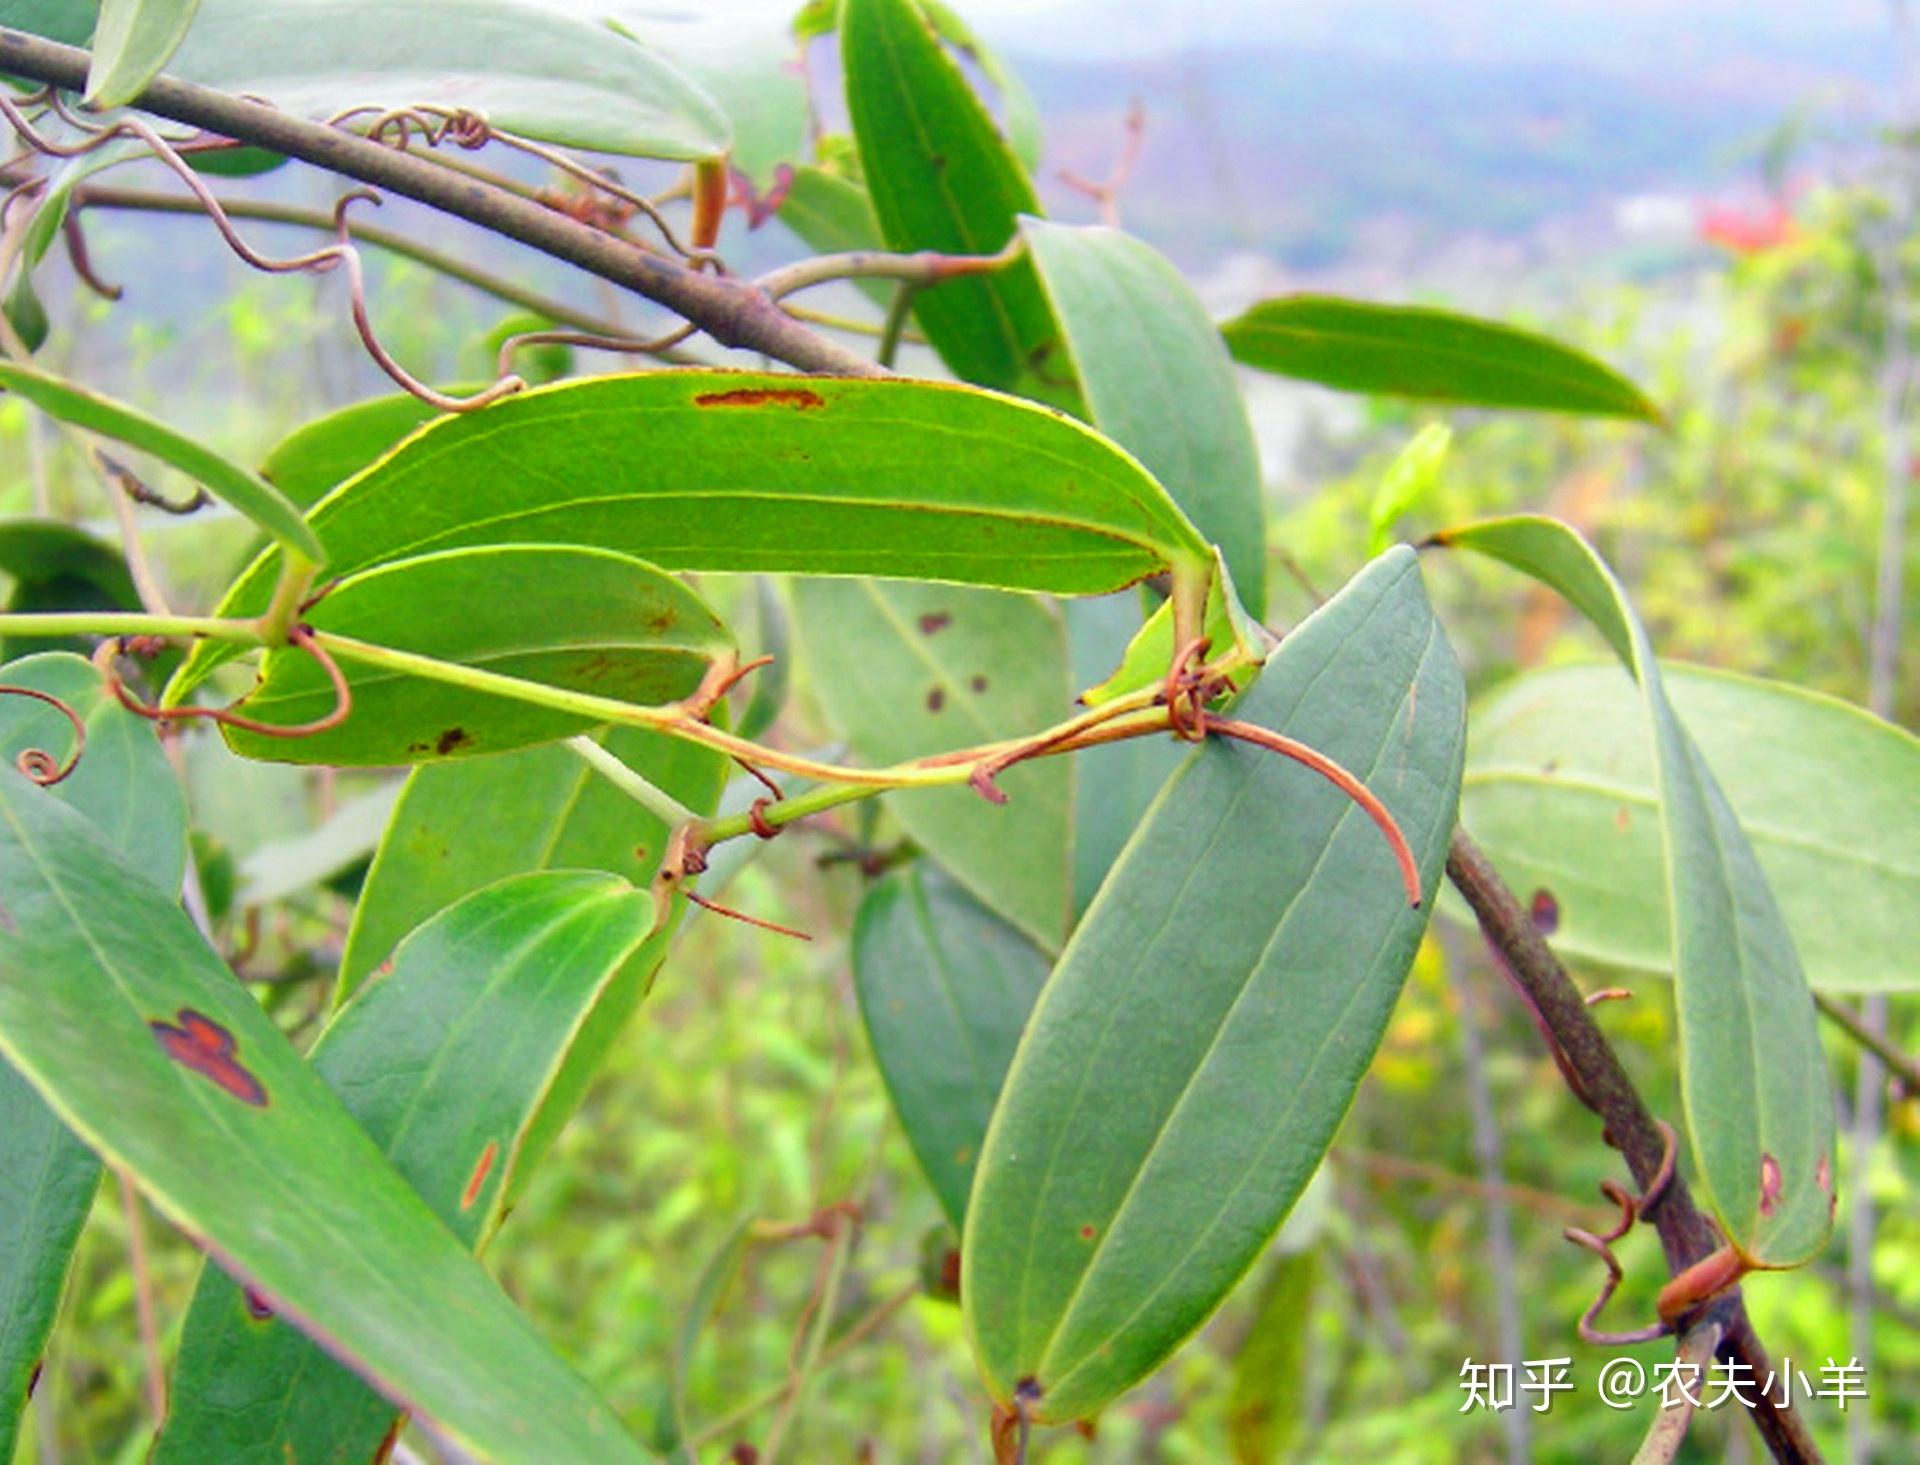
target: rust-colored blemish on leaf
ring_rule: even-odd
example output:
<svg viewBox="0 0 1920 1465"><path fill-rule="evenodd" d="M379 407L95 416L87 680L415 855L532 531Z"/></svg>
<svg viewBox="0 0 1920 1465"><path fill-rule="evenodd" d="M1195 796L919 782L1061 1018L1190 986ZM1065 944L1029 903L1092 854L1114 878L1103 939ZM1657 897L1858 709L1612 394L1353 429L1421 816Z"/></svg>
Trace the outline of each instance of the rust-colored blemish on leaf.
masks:
<svg viewBox="0 0 1920 1465"><path fill-rule="evenodd" d="M947 1296L957 1296L960 1290L962 1258L958 1247L947 1247L941 1258L939 1283Z"/></svg>
<svg viewBox="0 0 1920 1465"><path fill-rule="evenodd" d="M1824 1192L1832 1193L1832 1185L1830 1157L1823 1154L1817 1163L1816 1172L1816 1184Z"/></svg>
<svg viewBox="0 0 1920 1465"><path fill-rule="evenodd" d="M923 613L917 620L918 629L924 634L931 636L946 628L952 621L951 613L943 611Z"/></svg>
<svg viewBox="0 0 1920 1465"><path fill-rule="evenodd" d="M1079 1232L1080 1238L1084 1241L1089 1241L1093 1240L1096 1234L1096 1228L1090 1224L1083 1224L1080 1228Z"/></svg>
<svg viewBox="0 0 1920 1465"><path fill-rule="evenodd" d="M936 686L928 691L926 698L926 708L931 713L938 713L944 708L945 696L943 688Z"/></svg>
<svg viewBox="0 0 1920 1465"><path fill-rule="evenodd" d="M247 1314L255 1321L269 1321L275 1316L274 1309L262 1294L249 1287L242 1289Z"/></svg>
<svg viewBox="0 0 1920 1465"><path fill-rule="evenodd" d="M1556 932L1560 923L1560 911L1557 899L1550 890L1543 887L1535 890L1530 903L1530 918L1533 925L1541 934L1550 936Z"/></svg>
<svg viewBox="0 0 1920 1465"><path fill-rule="evenodd" d="M1617 829L1624 834L1631 826L1631 812L1627 807L1623 806L1616 810L1614 821Z"/></svg>
<svg viewBox="0 0 1920 1465"><path fill-rule="evenodd" d="M231 1032L195 1009L182 1007L177 1014L177 1024L155 1019L148 1024L165 1052L179 1064L203 1075L236 1099L256 1107L265 1107L269 1099L264 1085L237 1058L237 1044Z"/></svg>
<svg viewBox="0 0 1920 1465"><path fill-rule="evenodd" d="M490 1140L483 1150L469 1179L461 1200L462 1211L469 1209L477 1199L497 1157L498 1143Z"/></svg>
<svg viewBox="0 0 1920 1465"><path fill-rule="evenodd" d="M825 407L826 401L817 392L806 389L743 388L722 392L700 394L694 399L697 406L704 408L783 406L802 411Z"/></svg>
<svg viewBox="0 0 1920 1465"><path fill-rule="evenodd" d="M1781 1169L1777 1159L1770 1153L1763 1153L1761 1165L1761 1185L1760 1208L1762 1215L1770 1216L1778 1205L1783 1185Z"/></svg>
<svg viewBox="0 0 1920 1465"><path fill-rule="evenodd" d="M970 679L969 685L971 690L977 694L985 693L989 686L989 680L985 675L977 674Z"/></svg>
<svg viewBox="0 0 1920 1465"><path fill-rule="evenodd" d="M472 741L471 735L462 727L454 727L443 731L435 742L435 750L440 756L445 756Z"/></svg>

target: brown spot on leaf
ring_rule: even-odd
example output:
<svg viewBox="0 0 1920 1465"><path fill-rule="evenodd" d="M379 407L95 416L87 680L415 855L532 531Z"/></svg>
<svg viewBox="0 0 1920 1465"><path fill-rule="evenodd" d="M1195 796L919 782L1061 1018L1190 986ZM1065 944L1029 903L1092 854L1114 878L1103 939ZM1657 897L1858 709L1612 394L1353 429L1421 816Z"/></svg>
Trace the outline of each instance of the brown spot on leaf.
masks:
<svg viewBox="0 0 1920 1465"><path fill-rule="evenodd" d="M471 1208L480 1194L483 1185L495 1162L498 1152L498 1142L490 1140L484 1148L469 1179L460 1203L463 1211Z"/></svg>
<svg viewBox="0 0 1920 1465"><path fill-rule="evenodd" d="M264 1086L237 1058L237 1044L231 1032L194 1009L182 1007L177 1014L177 1024L155 1019L148 1023L166 1054L179 1064L205 1076L235 1098L255 1107L265 1107L269 1100Z"/></svg>
<svg viewBox="0 0 1920 1465"><path fill-rule="evenodd" d="M943 709L945 701L944 689L936 685L928 691L926 698L926 707L929 712L937 714Z"/></svg>
<svg viewBox="0 0 1920 1465"><path fill-rule="evenodd" d="M941 1258L939 1281L943 1290L948 1296L958 1296L961 1279L961 1253L957 1247L947 1247Z"/></svg>
<svg viewBox="0 0 1920 1465"><path fill-rule="evenodd" d="M1781 1169L1776 1158L1769 1153L1763 1153L1761 1165L1761 1185L1760 1208L1762 1215L1771 1216L1779 1202L1783 1184Z"/></svg>
<svg viewBox="0 0 1920 1465"><path fill-rule="evenodd" d="M1615 811L1614 821L1617 829L1624 834L1631 826L1631 811L1623 805Z"/></svg>
<svg viewBox="0 0 1920 1465"><path fill-rule="evenodd" d="M1096 1234L1096 1228L1090 1224L1085 1224L1080 1227L1079 1233L1080 1237L1083 1241L1089 1241L1093 1240Z"/></svg>
<svg viewBox="0 0 1920 1465"><path fill-rule="evenodd" d="M435 742L435 752L441 756L446 756L472 741L471 735L464 728L454 727L443 731Z"/></svg>
<svg viewBox="0 0 1920 1465"><path fill-rule="evenodd" d="M726 408L741 407L783 406L799 410L807 410L824 407L827 403L817 392L806 389L743 388L722 392L702 394L695 398L696 405L703 408L721 407Z"/></svg>
<svg viewBox="0 0 1920 1465"><path fill-rule="evenodd" d="M271 1320L275 1314L273 1308L263 1295L251 1288L243 1288L243 1294L246 1310L251 1319L262 1322Z"/></svg>
<svg viewBox="0 0 1920 1465"><path fill-rule="evenodd" d="M989 686L989 679L984 675L976 674L970 680L969 685L972 691L977 694L985 693Z"/></svg>
<svg viewBox="0 0 1920 1465"><path fill-rule="evenodd" d="M1545 887L1535 890L1530 903L1530 918L1536 929L1544 935L1553 935L1560 925L1560 910L1556 897Z"/></svg>
<svg viewBox="0 0 1920 1465"><path fill-rule="evenodd" d="M922 633L931 636L946 628L951 622L952 618L950 613L942 611L924 613L918 617L917 624Z"/></svg>

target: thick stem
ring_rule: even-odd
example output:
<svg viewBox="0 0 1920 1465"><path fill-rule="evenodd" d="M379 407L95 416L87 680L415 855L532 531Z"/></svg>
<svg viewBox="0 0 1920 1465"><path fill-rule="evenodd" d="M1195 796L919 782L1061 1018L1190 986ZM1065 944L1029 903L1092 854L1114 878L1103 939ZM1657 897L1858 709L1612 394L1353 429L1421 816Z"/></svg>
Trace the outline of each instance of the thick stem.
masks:
<svg viewBox="0 0 1920 1465"><path fill-rule="evenodd" d="M1666 1145L1654 1120L1573 981L1496 870L1462 829L1455 831L1446 865L1452 882L1472 907L1483 931L1554 1043L1578 1097L1603 1120L1605 1141L1620 1151L1643 1192L1661 1172ZM1651 1212L1671 1274L1676 1274L1713 1253L1721 1244L1710 1221L1696 1206L1684 1181L1675 1174ZM1751 1415L1776 1461L1817 1462L1823 1458L1802 1415L1774 1395L1762 1396ZM1725 1325L1717 1356L1747 1364L1753 1379L1764 1382L1773 1372L1769 1355L1755 1334L1736 1290L1718 1301L1712 1311Z"/></svg>
<svg viewBox="0 0 1920 1465"><path fill-rule="evenodd" d="M458 175L423 158L217 90L161 76L134 103L140 110L277 152L434 207L641 293L693 322L722 345L761 353L807 371L862 377L880 374L877 365L792 319L755 283L697 271L492 185ZM19 31L0 28L0 72L77 91L85 88L90 53Z"/></svg>

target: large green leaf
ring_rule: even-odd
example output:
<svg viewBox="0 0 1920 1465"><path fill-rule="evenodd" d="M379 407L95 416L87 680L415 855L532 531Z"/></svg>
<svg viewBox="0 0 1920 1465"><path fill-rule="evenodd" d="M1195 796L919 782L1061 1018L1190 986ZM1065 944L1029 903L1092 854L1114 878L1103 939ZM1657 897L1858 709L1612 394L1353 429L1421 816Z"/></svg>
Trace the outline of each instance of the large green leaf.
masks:
<svg viewBox="0 0 1920 1465"><path fill-rule="evenodd" d="M8 768L0 772L0 1049L71 1129L112 1163L130 1170L163 1214L203 1242L237 1276L463 1452L497 1461L623 1461L643 1458L606 1406L555 1355L401 1177L195 931L186 916L76 813Z"/></svg>
<svg viewBox="0 0 1920 1465"><path fill-rule="evenodd" d="M1092 423L1139 458L1208 540L1221 547L1242 601L1255 618L1264 613L1266 569L1261 475L1251 423L1218 330L1179 272L1151 246L1115 229L1061 225L1027 217L1020 224L1040 279L1063 331Z"/></svg>
<svg viewBox="0 0 1920 1465"><path fill-rule="evenodd" d="M55 1317L74 1248L98 1181L99 1163L6 1062L0 1060L0 1460L12 1460L23 1405ZM0 685L30 688L59 697L80 716L87 732L87 752L67 777L47 791L85 816L165 893L179 891L187 848L184 798L153 729L106 695L97 671L77 657L47 653L0 666ZM35 748L63 765L75 746L74 728L56 708L35 698L0 694L0 765L11 767L23 752Z"/></svg>
<svg viewBox="0 0 1920 1465"><path fill-rule="evenodd" d="M839 20L848 107L874 212L888 248L968 255L994 254L1011 241L1020 215L1040 212L1028 175L915 0L846 0ZM1077 412L1079 401L1058 323L1054 320L1031 263L1024 259L992 274L954 279L917 295L914 315L948 367L963 380L1028 395Z"/></svg>
<svg viewBox="0 0 1920 1465"><path fill-rule="evenodd" d="M691 694L714 659L731 650L731 638L712 612L680 581L628 556L604 550L528 544L442 551L394 562L344 579L305 618L317 629L514 677L653 705ZM380 766L506 751L588 730L593 720L454 685L359 664L344 666L354 711L340 727L312 736L277 738L235 727L223 727L230 746L242 755L296 762ZM308 723L328 714L337 694L321 665L298 647L268 653L259 687L243 704L249 717L278 726Z"/></svg>
<svg viewBox="0 0 1920 1465"><path fill-rule="evenodd" d="M1382 834L1347 798L1294 763L1244 745L1215 741L1192 755L1161 793L1062 955L1022 1038L975 1177L964 1244L962 1294L977 1358L996 1400L1026 1397L1042 1421L1084 1418L1146 1375L1205 1319L1257 1257L1318 1165L1370 1062L1427 922L1411 908ZM1415 854L1429 901L1454 823L1464 739L1464 692L1457 664L1425 598L1414 554L1401 548L1376 561L1283 642L1234 715L1317 747L1365 781L1398 820Z"/></svg>
<svg viewBox="0 0 1920 1465"><path fill-rule="evenodd" d="M434 918L400 946L390 972L368 986L334 1020L308 1056L314 1070L459 1243L477 1252L497 1228L527 1130L597 999L648 935L654 916L651 897L614 876L583 871L523 875L476 893ZM270 1317L216 1266L204 1270L179 1343L171 1408L154 1454L155 1465L196 1465L200 1462L366 1461L375 1458L397 1411L293 1327Z"/></svg>
<svg viewBox="0 0 1920 1465"><path fill-rule="evenodd" d="M337 1000L344 1000L387 958L405 935L436 912L488 884L523 872L564 868L605 870L644 887L658 867L668 830L662 821L614 787L563 746L554 745L494 757L427 765L412 772L386 829L356 908L342 960ZM624 727L604 735L605 748L696 813L712 812L730 766L727 759L702 746Z"/></svg>
<svg viewBox="0 0 1920 1465"><path fill-rule="evenodd" d="M1660 421L1659 410L1628 380L1598 360L1542 336L1489 321L1434 308L1386 306L1320 295L1295 295L1260 302L1221 328L1234 357L1249 366L1347 391L1432 400L1468 406L1534 409Z"/></svg>
<svg viewBox="0 0 1920 1465"><path fill-rule="evenodd" d="M434 407L409 393L398 393L351 404L302 425L276 444L260 465L260 474L303 510L310 508L336 486L355 475L418 428L441 414Z"/></svg>
<svg viewBox="0 0 1920 1465"><path fill-rule="evenodd" d="M140 610L139 599L122 555L113 546L77 528L56 520L23 517L0 519L0 573L13 581L5 608L16 613L86 610ZM10 655L57 649L84 650L88 644L80 638L62 639L15 636L2 643Z"/></svg>
<svg viewBox="0 0 1920 1465"><path fill-rule="evenodd" d="M1913 955L1920 946L1920 740L1856 707L1788 684L1664 662L1661 675L1674 708L1717 775L1774 891L1811 987L1833 991L1914 990L1920 983ZM1547 892L1552 945L1564 954L1620 967L1671 974L1672 933L1662 869L1656 772L1640 699L1615 666L1563 667L1522 677L1497 692L1473 718L1462 819L1508 880L1524 893Z"/></svg>
<svg viewBox="0 0 1920 1465"><path fill-rule="evenodd" d="M897 583L799 580L793 590L812 685L832 725L866 764L882 765L1041 731L1072 714L1064 634L1053 608L1034 598L948 586ZM965 785L890 794L889 805L909 834L986 904L1051 951L1059 948L1070 920L1073 771L1071 758L1032 759L1009 770L999 782L1009 802L996 806Z"/></svg>
<svg viewBox="0 0 1920 1465"><path fill-rule="evenodd" d="M99 19L92 40L93 54L85 100L91 106L105 110L123 106L139 95L166 64L185 36L200 0L101 0Z"/></svg>
<svg viewBox="0 0 1920 1465"><path fill-rule="evenodd" d="M1046 957L1017 931L994 916L941 872L923 861L872 886L861 905L853 933L853 978L871 1045L903 1129L956 1232L962 1230L975 1163L1016 1044L1049 969Z"/></svg>
<svg viewBox="0 0 1920 1465"><path fill-rule="evenodd" d="M1757 1264L1783 1266L1801 1263L1819 1251L1830 1231L1833 1202L1834 1122L1829 1080L1812 1001L1789 931L1763 869L1724 792L1669 701L1648 637L1618 580L1576 531L1552 519L1523 516L1474 524L1437 536L1438 542L1487 553L1559 591L1596 626L1641 686L1656 778L1681 1045L1683 1103L1700 1179L1730 1243Z"/></svg>
<svg viewBox="0 0 1920 1465"><path fill-rule="evenodd" d="M476 110L499 128L550 143L624 155L692 160L723 154L732 140L726 117L708 94L654 52L608 27L559 12L535 0L318 0L201 0L199 16L168 72L221 89L263 97L291 112L322 119L353 107L396 108L427 104Z"/></svg>
<svg viewBox="0 0 1920 1465"><path fill-rule="evenodd" d="M326 558L319 541L293 505L272 485L197 442L137 410L21 363L0 361L0 385L64 422L119 440L182 471L258 525L287 548L319 563Z"/></svg>
<svg viewBox="0 0 1920 1465"><path fill-rule="evenodd" d="M938 580L1077 594L1112 590L1170 565L1190 577L1204 572L1205 543L1156 482L1135 461L1091 429L1028 402L947 384L691 370L602 377L527 391L479 412L439 419L320 501L310 518L329 546L334 574L348 575L406 555L460 546L520 542L592 545L634 554L670 570L757 571ZM267 605L279 556L270 550L222 600L222 614L256 614ZM177 701L230 652L203 645L168 692Z"/></svg>

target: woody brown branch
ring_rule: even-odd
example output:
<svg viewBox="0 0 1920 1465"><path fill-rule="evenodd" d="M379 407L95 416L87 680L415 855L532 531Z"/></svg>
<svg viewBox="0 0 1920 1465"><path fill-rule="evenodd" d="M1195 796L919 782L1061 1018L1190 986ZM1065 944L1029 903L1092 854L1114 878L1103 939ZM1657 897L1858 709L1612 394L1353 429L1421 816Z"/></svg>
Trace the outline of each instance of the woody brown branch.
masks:
<svg viewBox="0 0 1920 1465"><path fill-rule="evenodd" d="M1642 1100L1580 992L1501 876L1462 829L1455 832L1446 861L1449 877L1472 908L1483 931L1535 1009L1564 1063L1573 1092L1603 1120L1605 1140L1622 1154L1640 1188L1651 1187L1660 1173L1665 1146L1656 1120ZM1649 1215L1658 1232L1670 1274L1677 1274L1715 1252L1721 1243L1710 1221L1695 1204L1684 1181L1676 1174ZM1773 1375L1770 1357L1752 1328L1737 1288L1713 1302L1702 1318L1720 1320L1723 1330L1717 1357L1746 1365L1757 1384ZM1776 1461L1813 1463L1823 1458L1801 1414L1768 1393L1752 1411L1753 1420Z"/></svg>
<svg viewBox="0 0 1920 1465"><path fill-rule="evenodd" d="M436 208L633 290L687 318L724 346L760 352L806 371L857 377L881 374L876 364L793 320L754 283L695 271L495 186L451 172L436 163L270 107L162 75L133 104L139 110L273 151ZM15 30L0 29L0 73L76 90L85 88L90 53Z"/></svg>

